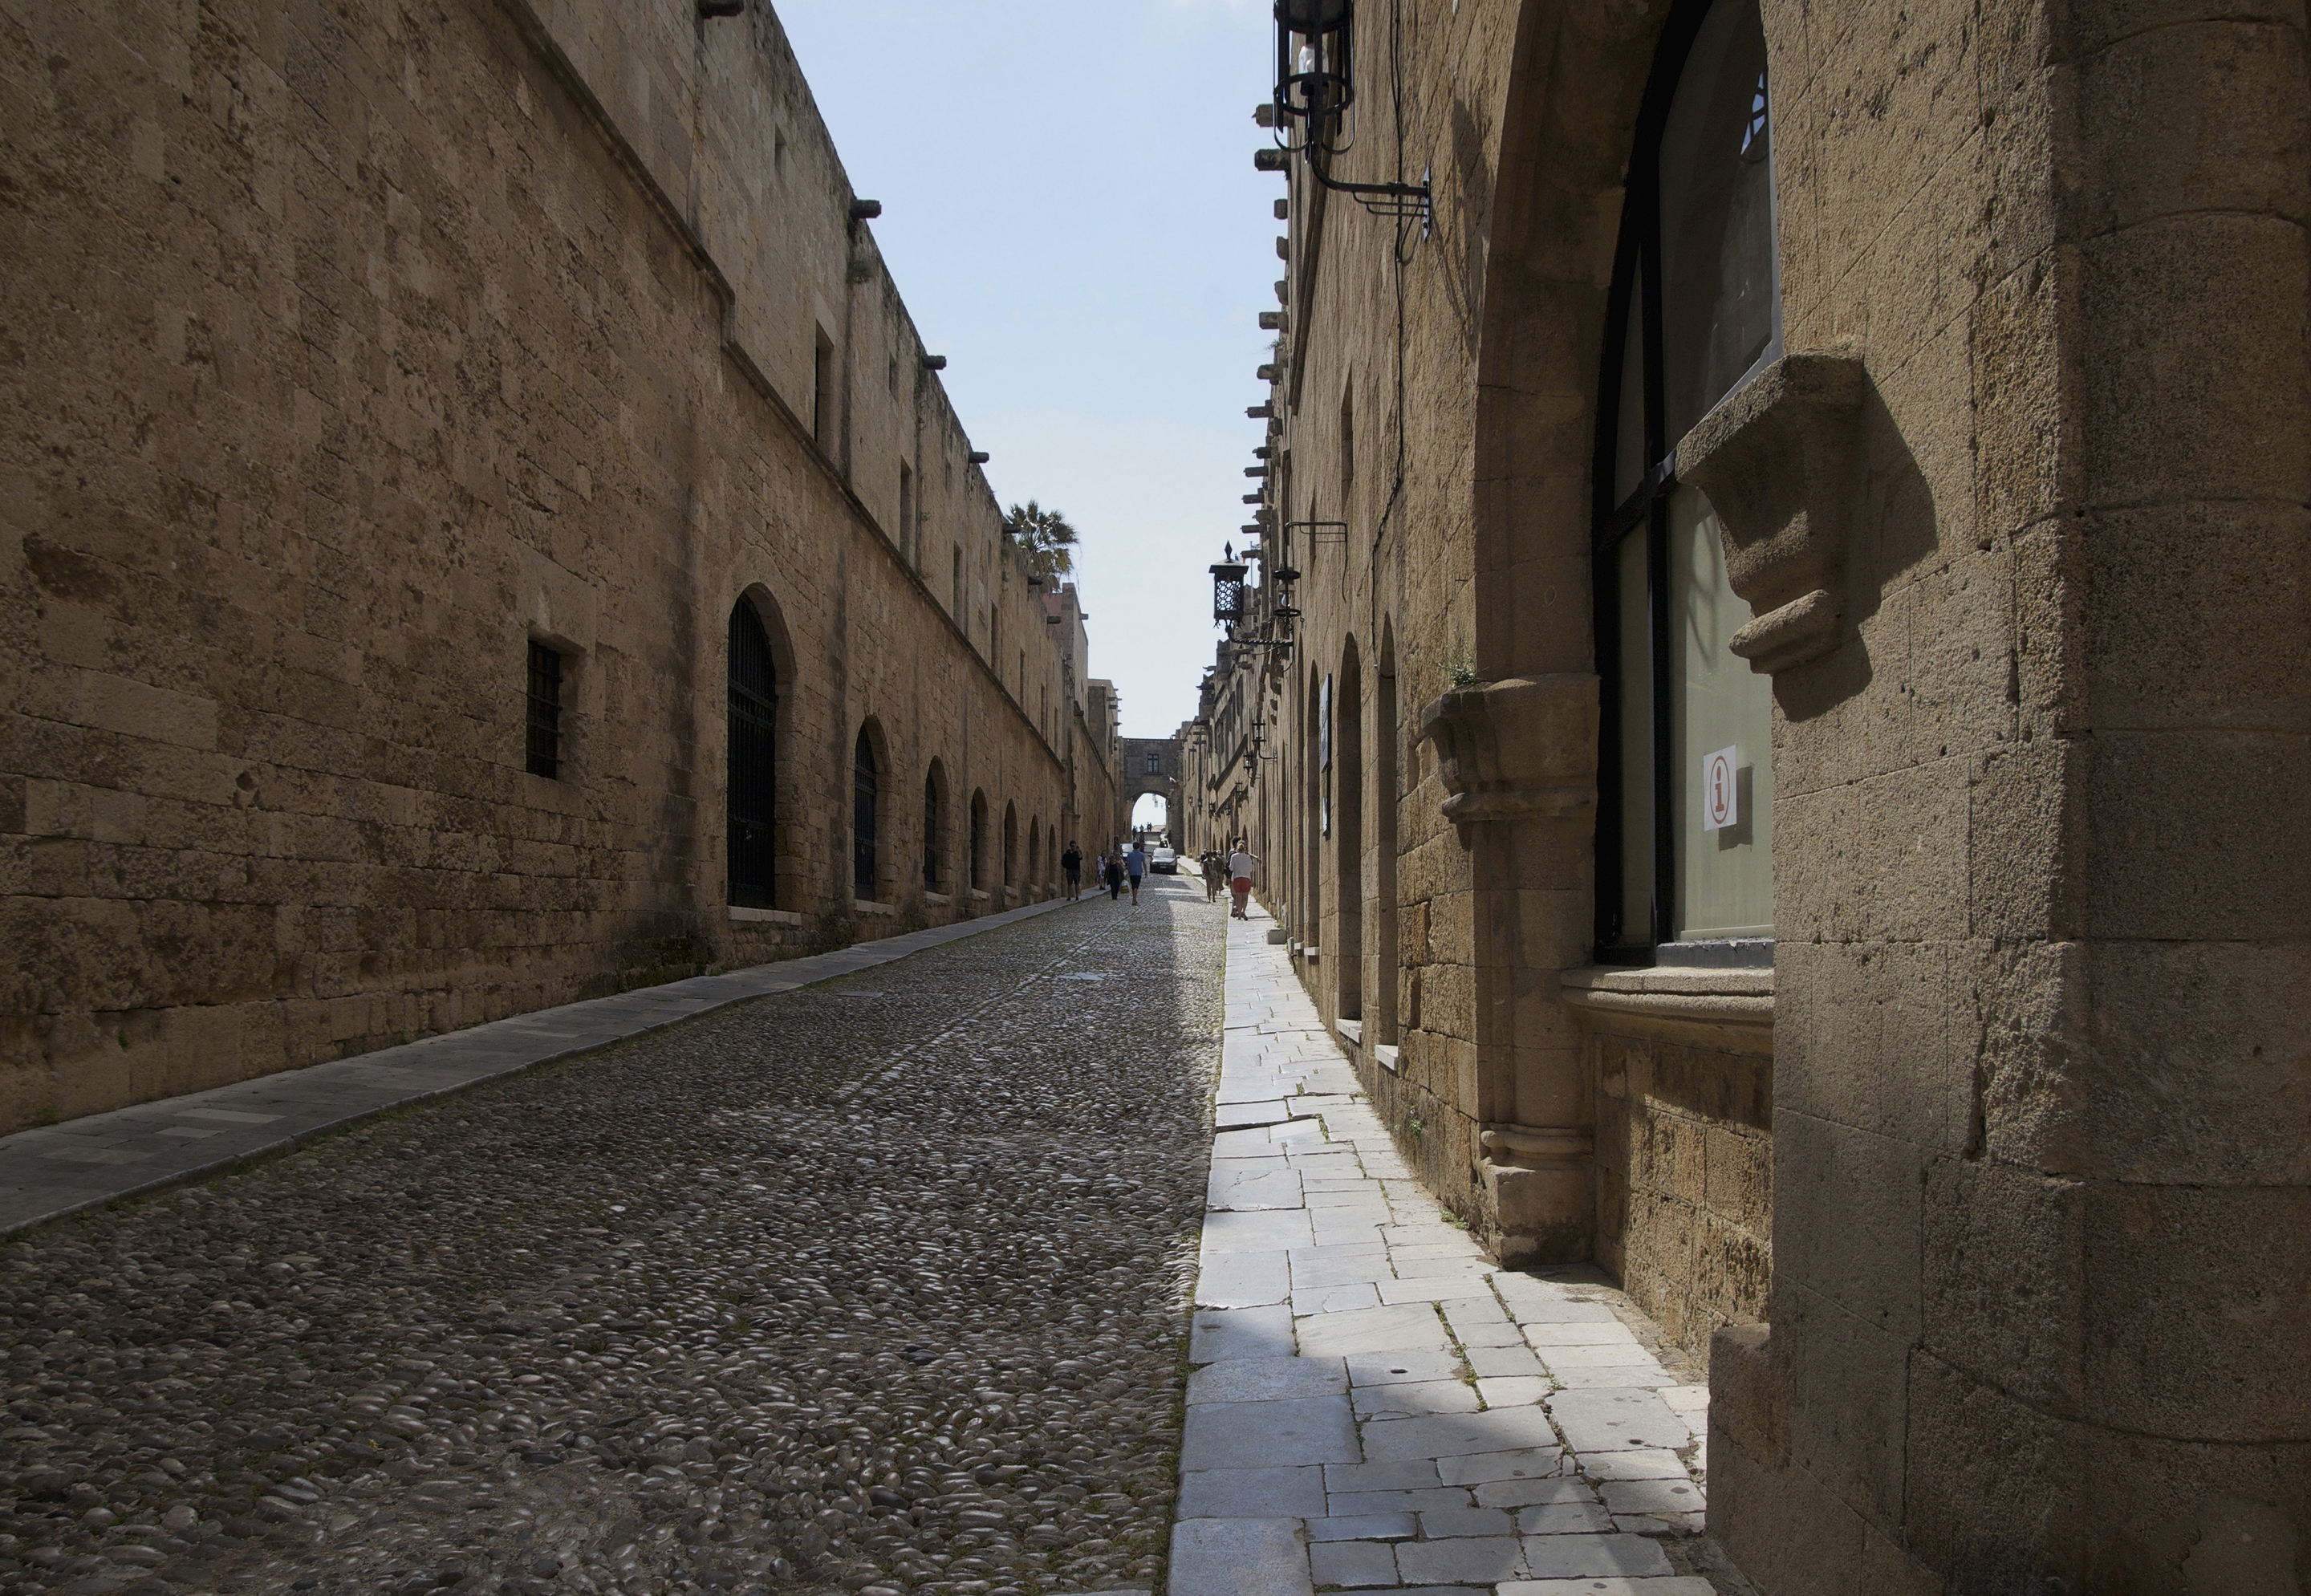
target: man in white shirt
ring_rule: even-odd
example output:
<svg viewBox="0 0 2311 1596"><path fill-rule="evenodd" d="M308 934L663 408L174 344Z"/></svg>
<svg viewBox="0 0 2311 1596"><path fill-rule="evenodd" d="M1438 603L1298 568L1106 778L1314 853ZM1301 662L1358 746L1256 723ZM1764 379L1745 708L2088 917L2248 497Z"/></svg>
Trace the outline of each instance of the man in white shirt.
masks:
<svg viewBox="0 0 2311 1596"><path fill-rule="evenodd" d="M1247 906L1251 885L1251 872L1257 859L1239 840L1231 851L1228 859L1228 870L1232 896L1232 917L1248 920Z"/></svg>

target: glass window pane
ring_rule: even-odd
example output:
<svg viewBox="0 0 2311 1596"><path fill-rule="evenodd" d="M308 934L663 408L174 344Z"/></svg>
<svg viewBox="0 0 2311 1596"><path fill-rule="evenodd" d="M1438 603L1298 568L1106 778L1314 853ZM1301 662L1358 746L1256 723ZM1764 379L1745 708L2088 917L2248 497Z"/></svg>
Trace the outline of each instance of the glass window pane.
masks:
<svg viewBox="0 0 2311 1596"><path fill-rule="evenodd" d="M1671 774L1677 799L1675 904L1679 941L1773 936L1771 683L1728 650L1731 636L1751 618L1750 609L1727 585L1718 518L1705 494L1682 485L1670 499L1670 572ZM1731 746L1735 824L1705 830L1704 769L1709 754Z"/></svg>
<svg viewBox="0 0 2311 1596"><path fill-rule="evenodd" d="M1616 716L1620 742L1619 770L1622 851L1619 939L1626 944L1646 944L1653 940L1652 904L1654 873L1653 740L1652 734L1653 685L1645 528L1643 521L1618 544L1615 555L1618 625Z"/></svg>
<svg viewBox="0 0 2311 1596"><path fill-rule="evenodd" d="M1665 404L1669 441L1672 444L1757 366L1779 353L1780 318L1765 44L1757 0L1718 0L1705 17L1682 71L1662 132L1659 155Z"/></svg>
<svg viewBox="0 0 2311 1596"><path fill-rule="evenodd" d="M1614 454L1612 505L1618 507L1637 489L1649 465L1644 431L1644 307L1643 302L1644 260L1640 254L1633 269L1624 333L1620 385Z"/></svg>

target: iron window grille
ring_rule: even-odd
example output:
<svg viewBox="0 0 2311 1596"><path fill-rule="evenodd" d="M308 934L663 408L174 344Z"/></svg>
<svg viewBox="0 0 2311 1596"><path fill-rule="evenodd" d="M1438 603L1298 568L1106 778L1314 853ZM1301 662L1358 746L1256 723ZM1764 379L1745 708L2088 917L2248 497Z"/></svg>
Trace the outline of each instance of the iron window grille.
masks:
<svg viewBox="0 0 2311 1596"><path fill-rule="evenodd" d="M940 811L937 778L934 774L927 776L924 794L922 874L925 888L929 891L938 891L938 846Z"/></svg>
<svg viewBox="0 0 2311 1596"><path fill-rule="evenodd" d="M854 764L854 894L859 901L874 901L875 894L878 781L875 758L869 737L863 728L856 745Z"/></svg>
<svg viewBox="0 0 2311 1596"><path fill-rule="evenodd" d="M776 667L767 634L751 606L742 599L730 616L728 694L728 774L726 798L728 831L728 903L754 909L775 907L775 740L777 693Z"/></svg>
<svg viewBox="0 0 2311 1596"><path fill-rule="evenodd" d="M558 781L562 761L560 720L562 710L562 662L561 655L552 647L533 640L528 644L526 767L530 774Z"/></svg>

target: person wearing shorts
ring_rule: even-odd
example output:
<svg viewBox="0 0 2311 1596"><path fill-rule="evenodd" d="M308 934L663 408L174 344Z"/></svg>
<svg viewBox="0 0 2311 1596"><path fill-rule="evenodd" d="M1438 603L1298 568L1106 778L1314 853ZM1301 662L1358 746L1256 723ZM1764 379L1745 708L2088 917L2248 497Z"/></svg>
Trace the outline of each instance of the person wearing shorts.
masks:
<svg viewBox="0 0 2311 1596"><path fill-rule="evenodd" d="M1132 902L1135 905L1138 902L1142 878L1146 872L1147 857L1141 845L1136 839L1126 859Z"/></svg>
<svg viewBox="0 0 2311 1596"><path fill-rule="evenodd" d="M1071 842L1063 854L1061 860L1065 880L1070 898L1080 895L1082 856L1077 845Z"/></svg>
<svg viewBox="0 0 2311 1596"><path fill-rule="evenodd" d="M1228 866L1232 900L1231 917L1242 920L1248 919L1248 902L1252 884L1251 872L1258 859L1239 842L1229 854Z"/></svg>

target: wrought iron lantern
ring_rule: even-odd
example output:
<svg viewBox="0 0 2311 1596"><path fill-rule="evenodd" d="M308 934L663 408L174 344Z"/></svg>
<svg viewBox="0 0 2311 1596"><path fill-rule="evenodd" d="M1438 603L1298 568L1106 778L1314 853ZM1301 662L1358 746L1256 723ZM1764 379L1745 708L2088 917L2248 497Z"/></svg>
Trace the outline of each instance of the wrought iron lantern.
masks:
<svg viewBox="0 0 2311 1596"><path fill-rule="evenodd" d="M1287 565L1279 565L1270 571L1268 575L1275 596L1269 614L1281 624L1283 632L1288 635L1291 623L1302 614L1295 606L1295 585L1300 575L1297 570Z"/></svg>
<svg viewBox="0 0 2311 1596"><path fill-rule="evenodd" d="M1312 147L1335 154L1346 145L1335 143L1338 122L1353 101L1353 14L1351 0L1277 0L1274 10L1277 48L1275 122L1283 134L1279 140L1288 151Z"/></svg>
<svg viewBox="0 0 2311 1596"><path fill-rule="evenodd" d="M1329 163L1354 144L1352 109L1356 98L1354 64L1354 0L1275 0L1276 77L1269 122L1275 128L1278 149L1257 152L1255 165L1264 170L1281 170L1293 153L1306 153L1311 175L1324 188L1350 195L1374 214L1399 218L1426 217L1430 200L1429 184L1345 182L1330 176Z"/></svg>
<svg viewBox="0 0 2311 1596"><path fill-rule="evenodd" d="M1244 620L1246 565L1231 558L1208 567L1214 580L1214 620L1216 624L1232 627Z"/></svg>

